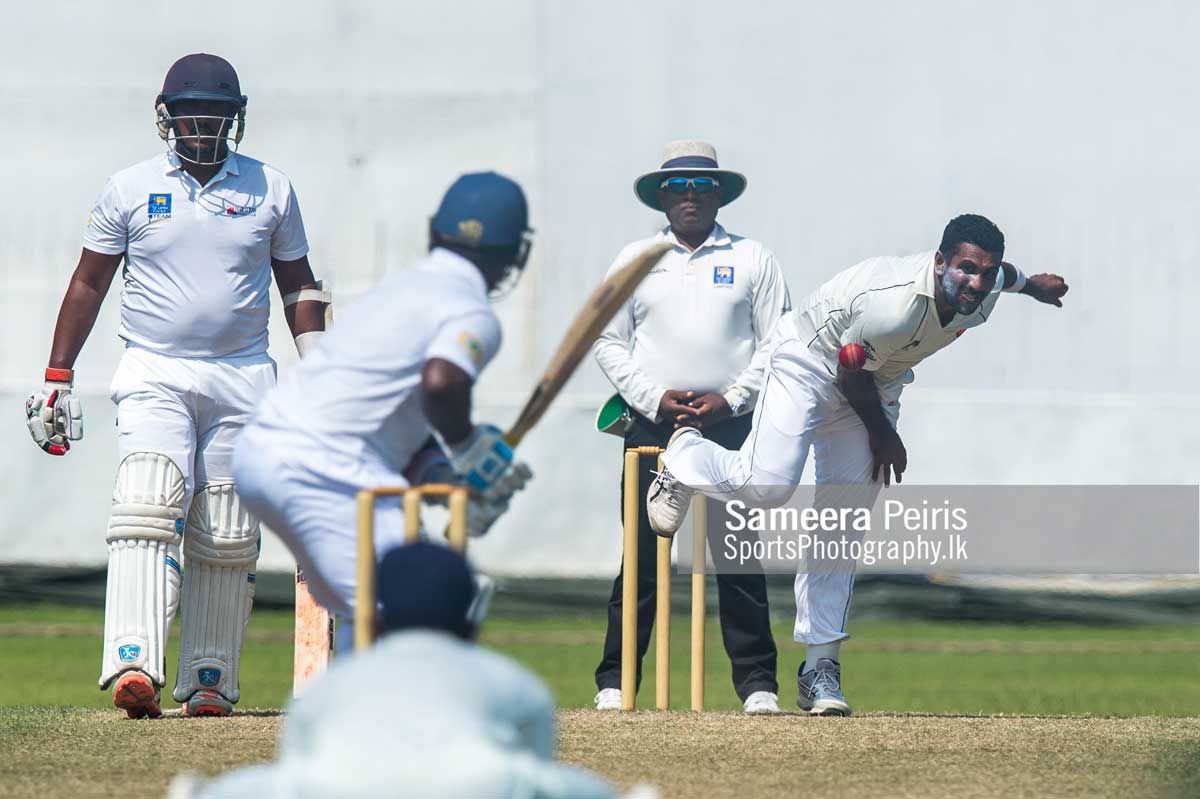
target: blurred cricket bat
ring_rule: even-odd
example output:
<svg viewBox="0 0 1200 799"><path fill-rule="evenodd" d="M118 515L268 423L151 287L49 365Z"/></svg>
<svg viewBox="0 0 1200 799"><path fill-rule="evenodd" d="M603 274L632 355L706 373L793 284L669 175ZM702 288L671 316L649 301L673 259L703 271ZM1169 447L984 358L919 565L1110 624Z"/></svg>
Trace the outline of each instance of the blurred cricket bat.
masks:
<svg viewBox="0 0 1200 799"><path fill-rule="evenodd" d="M529 431L541 418L551 403L560 392L602 330L630 297L640 283L672 246L667 242L654 244L608 278L594 290L576 317L516 421L503 438L514 449Z"/></svg>
<svg viewBox="0 0 1200 799"><path fill-rule="evenodd" d="M334 637L334 620L331 614L314 600L307 588L307 584L302 571L298 565L295 572L295 614L293 696L299 696L305 684L326 671L333 655ZM325 329L330 330L333 320L331 296L325 307Z"/></svg>

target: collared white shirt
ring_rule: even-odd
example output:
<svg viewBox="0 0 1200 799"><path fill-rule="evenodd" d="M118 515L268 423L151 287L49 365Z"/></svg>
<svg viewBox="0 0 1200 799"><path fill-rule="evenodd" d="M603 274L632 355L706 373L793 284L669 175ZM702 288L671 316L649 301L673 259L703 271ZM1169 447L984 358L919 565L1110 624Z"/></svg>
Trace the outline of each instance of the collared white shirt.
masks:
<svg viewBox="0 0 1200 799"><path fill-rule="evenodd" d="M420 264L390 276L349 307L304 359L289 369L261 405L256 421L260 426L288 430L317 443L320 451L339 453L346 460L384 466L399 474L433 431L421 405L421 372L427 359L446 359L475 379L501 346L501 328L488 299L486 283L478 269L468 260L448 250L436 247Z"/></svg>
<svg viewBox="0 0 1200 799"><path fill-rule="evenodd" d="M781 315L791 308L784 275L773 253L758 241L730 234L718 223L707 240L693 252L679 242L668 225L657 236L627 245L616 258L608 274L612 274L653 243L667 240L674 245L638 287L632 297L604 330L593 349L598 363L627 404L655 422L663 392L673 389L723 393L736 414L751 411L762 384L767 352L755 357Z"/></svg>
<svg viewBox="0 0 1200 799"><path fill-rule="evenodd" d="M271 259L294 260L307 254L308 246L297 198L288 178L277 169L244 155L232 154L204 187L183 169L175 153L165 152L110 176L89 217L83 247L107 255L126 254L119 334L126 341L162 354L183 357L223 357L261 354L267 351Z"/></svg>
<svg viewBox="0 0 1200 799"><path fill-rule="evenodd" d="M839 349L847 343L860 343L867 352L866 370L873 372L878 385L912 381L911 369L918 363L954 341L968 329L987 321L1002 291L1003 275L999 276L992 291L972 315L957 315L945 326L941 325L935 302L934 250L907 256L875 257L862 262L838 274L807 297L788 318L785 324L795 328L788 332L781 323L781 335L796 335L823 362L832 375L836 374Z"/></svg>

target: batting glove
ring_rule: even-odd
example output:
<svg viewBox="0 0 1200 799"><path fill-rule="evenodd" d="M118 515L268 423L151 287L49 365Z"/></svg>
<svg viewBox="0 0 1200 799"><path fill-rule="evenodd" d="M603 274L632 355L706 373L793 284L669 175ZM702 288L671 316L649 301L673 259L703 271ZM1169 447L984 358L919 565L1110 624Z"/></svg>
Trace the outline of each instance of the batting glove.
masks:
<svg viewBox="0 0 1200 799"><path fill-rule="evenodd" d="M66 454L70 448L70 442L83 439L82 409L80 400L73 395L73 370L46 368L44 386L30 395L26 401L27 426L34 441L41 449L49 454L59 456Z"/></svg>

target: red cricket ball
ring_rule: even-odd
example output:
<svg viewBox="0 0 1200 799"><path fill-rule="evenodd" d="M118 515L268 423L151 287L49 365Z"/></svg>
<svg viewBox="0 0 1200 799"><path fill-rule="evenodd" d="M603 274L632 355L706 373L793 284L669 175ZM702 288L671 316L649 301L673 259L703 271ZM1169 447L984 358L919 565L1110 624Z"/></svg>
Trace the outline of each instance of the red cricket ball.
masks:
<svg viewBox="0 0 1200 799"><path fill-rule="evenodd" d="M840 367L849 371L857 371L863 367L867 358L866 351L862 345L855 343L848 343L840 349L838 358Z"/></svg>

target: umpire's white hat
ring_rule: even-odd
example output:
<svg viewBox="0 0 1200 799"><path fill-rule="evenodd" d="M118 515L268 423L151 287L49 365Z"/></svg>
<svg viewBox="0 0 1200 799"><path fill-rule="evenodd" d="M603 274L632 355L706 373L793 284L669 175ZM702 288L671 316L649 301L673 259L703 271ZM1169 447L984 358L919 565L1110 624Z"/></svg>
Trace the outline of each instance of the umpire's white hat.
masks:
<svg viewBox="0 0 1200 799"><path fill-rule="evenodd" d="M745 190L747 183L745 176L738 172L719 168L715 147L709 143L696 140L676 140L668 143L664 150L663 161L660 168L639 177L634 184L635 194L646 205L656 210L662 211L657 194L660 183L665 176L676 174L691 175L706 174L715 176L720 181L721 205L726 205L737 199Z"/></svg>

